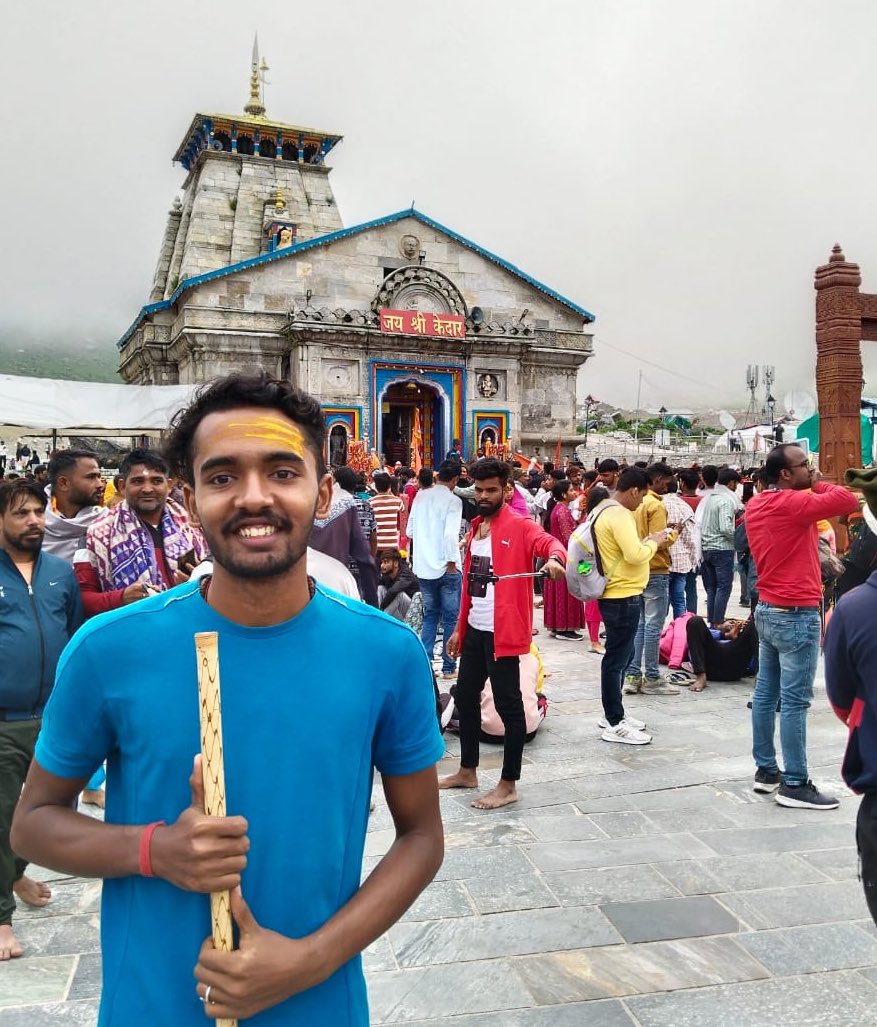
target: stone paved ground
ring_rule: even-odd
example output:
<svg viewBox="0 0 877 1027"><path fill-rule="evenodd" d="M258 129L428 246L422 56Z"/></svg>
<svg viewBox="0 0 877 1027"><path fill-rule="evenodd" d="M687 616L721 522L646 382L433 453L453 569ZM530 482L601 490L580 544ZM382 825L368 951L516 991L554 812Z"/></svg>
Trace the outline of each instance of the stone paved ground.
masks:
<svg viewBox="0 0 877 1027"><path fill-rule="evenodd" d="M841 788L838 771L845 733L818 690L808 729L812 774L818 785L843 793L840 810L823 813L787 810L752 792L746 683L711 686L705 693L631 701L629 710L647 721L655 739L647 748L610 745L599 739L598 660L577 643L539 637L549 671L550 716L526 753L520 802L508 812L472 811L467 793L442 795L448 853L436 880L401 921L365 955L373 1023L455 1027L738 1027L866 1027L877 1023L877 936L856 879L854 828L857 799ZM56 898L49 910L24 912L17 922L29 957L0 967L0 1027L94 1024L99 985L97 884L66 879L54 881ZM378 786L364 869L367 873L392 841L390 820ZM501 757L496 747L483 750L483 780L495 781ZM450 736L445 769L453 767L458 741Z"/></svg>

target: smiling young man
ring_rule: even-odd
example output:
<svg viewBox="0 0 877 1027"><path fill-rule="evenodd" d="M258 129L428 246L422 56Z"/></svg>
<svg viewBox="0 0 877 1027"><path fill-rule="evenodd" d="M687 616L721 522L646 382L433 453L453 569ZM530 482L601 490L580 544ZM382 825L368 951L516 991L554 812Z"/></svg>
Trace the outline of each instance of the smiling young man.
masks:
<svg viewBox="0 0 877 1027"><path fill-rule="evenodd" d="M188 510L205 535L214 559L214 574L91 621L67 650L14 828L14 843L42 863L69 873L106 878L102 903L103 989L100 1027L148 1023L195 1027L209 1018L238 1018L258 1027L367 1027L368 1009L359 953L398 919L434 875L441 862L443 842L434 764L444 753L437 726L431 673L422 645L410 629L373 609L325 590L306 574L305 553L312 522L329 511L332 485L323 463L324 422L318 401L285 382L233 376L209 385L175 421L167 452L184 479ZM228 818L205 817L197 763L200 740L194 633L212 630L218 631ZM360 875L374 769L381 773L397 840L360 888ZM107 822L102 824L67 808L85 779L104 757L108 759ZM228 954L215 951L210 940L209 891L231 888L238 947ZM319 732L301 712L316 686L332 717ZM379 651L383 656L352 673L342 654L332 658L341 637L347 652ZM124 675L94 676L96 660L126 666Z"/></svg>
<svg viewBox="0 0 877 1027"><path fill-rule="evenodd" d="M159 453L146 449L134 449L123 458L119 471L122 501L102 514L87 530L84 547L75 554L73 564L82 593L86 614L90 616L140 600L155 591L162 591L186 580L189 571L180 567L181 558L191 554L189 570L201 560L206 551L201 533L191 525L184 509L170 498L169 464Z"/></svg>
<svg viewBox="0 0 877 1027"><path fill-rule="evenodd" d="M471 469L478 512L467 540L459 619L446 647L452 659L460 653L460 670L453 697L459 715L461 757L459 771L440 780L439 788L477 788L481 723L481 694L489 677L495 705L505 728L503 767L498 785L471 803L477 809L495 809L515 802L527 729L520 683L520 656L529 653L532 640L533 577L511 578L493 583L491 577L531 573L535 557L545 559L545 573L555 581L565 575L566 548L532 520L514 515L505 500L512 487L510 467L494 458L482 458Z"/></svg>

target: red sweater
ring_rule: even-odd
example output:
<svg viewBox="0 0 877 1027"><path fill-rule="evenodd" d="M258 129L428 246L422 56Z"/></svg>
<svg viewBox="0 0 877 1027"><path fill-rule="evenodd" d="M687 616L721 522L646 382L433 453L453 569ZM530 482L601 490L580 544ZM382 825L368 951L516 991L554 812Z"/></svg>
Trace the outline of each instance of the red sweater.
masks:
<svg viewBox="0 0 877 1027"><path fill-rule="evenodd" d="M491 521L491 546L492 572L497 575L532 572L535 557L547 559L554 554L566 562L566 548L530 519L518 516L511 511L507 504ZM520 578L497 583L494 590L494 658L522 655L529 652L532 640L533 596L531 578ZM468 617L471 606L468 585L468 577L471 561L471 542L483 518L473 520L464 558L461 604L457 630L461 651L468 625Z"/></svg>
<svg viewBox="0 0 877 1027"><path fill-rule="evenodd" d="M851 513L858 509L858 497L846 488L820 481L814 484L812 490L768 489L752 498L746 506L745 521L750 550L756 565L758 594L762 601L781 606L819 606L822 598L822 586L818 550L817 520Z"/></svg>

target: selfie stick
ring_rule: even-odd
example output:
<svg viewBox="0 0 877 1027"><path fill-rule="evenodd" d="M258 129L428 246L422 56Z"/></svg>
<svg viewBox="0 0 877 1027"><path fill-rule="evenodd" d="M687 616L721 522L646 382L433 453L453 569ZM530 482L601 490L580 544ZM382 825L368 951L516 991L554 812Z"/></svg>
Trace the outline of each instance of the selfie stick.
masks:
<svg viewBox="0 0 877 1027"><path fill-rule="evenodd" d="M527 572L508 574L499 576L491 573L481 573L473 571L469 571L469 579L474 581L483 582L487 584L494 583L505 580L524 578L535 578L544 576L546 573L544 569L533 572Z"/></svg>
<svg viewBox="0 0 877 1027"><path fill-rule="evenodd" d="M208 816L222 817L226 816L226 800L222 732L218 642L218 632L198 632L194 637L197 660L201 738L202 774L204 790L205 812ZM232 923L229 890L210 894L213 945L219 951L233 950ZM237 1019L216 1019L217 1027L237 1027Z"/></svg>

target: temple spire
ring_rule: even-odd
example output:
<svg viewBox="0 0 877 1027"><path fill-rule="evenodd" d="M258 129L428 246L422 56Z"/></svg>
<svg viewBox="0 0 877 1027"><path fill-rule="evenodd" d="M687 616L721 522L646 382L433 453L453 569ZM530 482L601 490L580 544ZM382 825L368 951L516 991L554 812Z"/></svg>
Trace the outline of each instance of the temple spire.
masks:
<svg viewBox="0 0 877 1027"><path fill-rule="evenodd" d="M260 58L257 33L254 37L250 82L250 98L244 109L245 113L255 117L261 117L265 115L264 95L264 74L268 69L267 63Z"/></svg>

